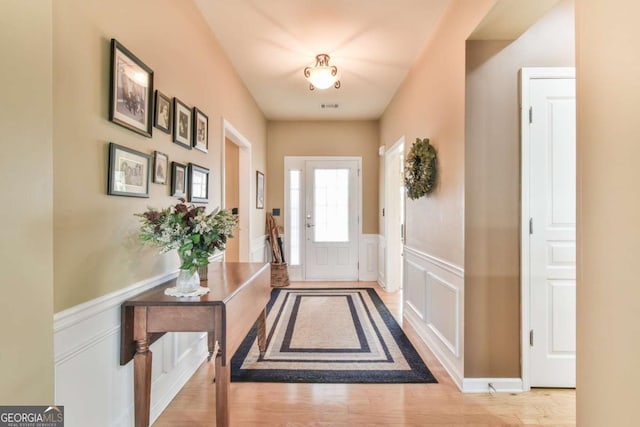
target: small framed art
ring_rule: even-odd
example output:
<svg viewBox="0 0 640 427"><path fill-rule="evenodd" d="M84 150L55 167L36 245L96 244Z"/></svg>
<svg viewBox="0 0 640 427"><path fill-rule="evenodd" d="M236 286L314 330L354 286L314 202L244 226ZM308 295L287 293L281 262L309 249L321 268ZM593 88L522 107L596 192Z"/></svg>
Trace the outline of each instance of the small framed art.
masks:
<svg viewBox="0 0 640 427"><path fill-rule="evenodd" d="M189 178L188 181L188 194L190 202L199 203L208 203L208 191L209 169L203 167L192 163L190 163L188 173Z"/></svg>
<svg viewBox="0 0 640 427"><path fill-rule="evenodd" d="M154 126L164 132L170 135L172 128L172 104L170 98L165 95L156 89L155 96L155 105Z"/></svg>
<svg viewBox="0 0 640 427"><path fill-rule="evenodd" d="M151 156L114 143L109 143L108 182L108 187L107 194L112 195L138 197L149 197L150 168Z"/></svg>
<svg viewBox="0 0 640 427"><path fill-rule="evenodd" d="M168 156L165 154L158 151L154 151L154 165L153 182L157 184L165 184L165 186L167 182L168 166Z"/></svg>
<svg viewBox="0 0 640 427"><path fill-rule="evenodd" d="M256 171L256 209L264 209L264 175L261 171Z"/></svg>
<svg viewBox="0 0 640 427"><path fill-rule="evenodd" d="M148 137L152 137L153 97L153 70L146 65L138 58L115 39L111 39L111 68L109 114L109 120L140 134Z"/></svg>
<svg viewBox="0 0 640 427"><path fill-rule="evenodd" d="M186 197L187 181L187 169L185 165L176 162L172 162L171 171L171 196L176 197L182 198Z"/></svg>
<svg viewBox="0 0 640 427"><path fill-rule="evenodd" d="M174 97L173 108L173 141L178 144L188 149L191 149L192 136L192 110L185 104L178 99Z"/></svg>
<svg viewBox="0 0 640 427"><path fill-rule="evenodd" d="M193 110L194 121L193 126L194 131L193 138L193 147L199 150L204 152L208 152L208 116L196 107L194 107Z"/></svg>

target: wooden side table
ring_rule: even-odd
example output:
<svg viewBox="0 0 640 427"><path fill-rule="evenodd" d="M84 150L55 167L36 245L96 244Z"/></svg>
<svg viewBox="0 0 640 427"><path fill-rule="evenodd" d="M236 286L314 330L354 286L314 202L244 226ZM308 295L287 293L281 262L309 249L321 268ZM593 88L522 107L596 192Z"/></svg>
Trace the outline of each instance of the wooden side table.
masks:
<svg viewBox="0 0 640 427"><path fill-rule="evenodd" d="M214 356L216 377L216 426L229 426L229 404L228 391L230 383L230 373L228 362L254 323L258 319L258 343L262 354L265 349L266 306L270 297L270 265L261 263L213 263L209 265L208 276L209 293L205 296L177 298L164 295L164 289L175 285L175 280L169 281L124 302L121 307L121 345L120 364L124 365L134 359L135 427L145 427L149 426L152 354L148 347L166 332L207 332L210 358ZM219 351L213 354L217 342Z"/></svg>

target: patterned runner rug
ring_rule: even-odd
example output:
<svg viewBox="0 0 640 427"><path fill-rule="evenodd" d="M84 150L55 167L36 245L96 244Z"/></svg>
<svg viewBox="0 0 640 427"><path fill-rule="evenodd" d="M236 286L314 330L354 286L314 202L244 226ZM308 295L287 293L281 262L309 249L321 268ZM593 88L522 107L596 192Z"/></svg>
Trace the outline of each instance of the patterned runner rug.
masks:
<svg viewBox="0 0 640 427"><path fill-rule="evenodd" d="M284 288L273 290L268 306L267 329L267 350L264 357L260 357L256 339L256 330L254 326L233 357L231 363L231 381L251 382L324 383L433 383L437 382L413 346L373 288Z"/></svg>

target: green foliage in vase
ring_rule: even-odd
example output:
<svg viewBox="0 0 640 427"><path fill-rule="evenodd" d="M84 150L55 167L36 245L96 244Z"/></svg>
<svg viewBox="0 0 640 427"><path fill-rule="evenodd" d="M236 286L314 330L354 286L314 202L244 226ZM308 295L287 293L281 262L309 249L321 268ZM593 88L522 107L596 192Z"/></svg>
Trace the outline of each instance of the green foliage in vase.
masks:
<svg viewBox="0 0 640 427"><path fill-rule="evenodd" d="M150 208L144 213L134 214L140 218L141 226L139 237L142 241L160 247L160 252L165 253L176 248L181 260L181 268L195 273L197 267L207 265L209 256L217 250L224 250L228 238L233 236L233 230L238 224L238 218L227 210L217 209L206 215L204 206L186 205L184 199L180 199L180 203L161 210Z"/></svg>
<svg viewBox="0 0 640 427"><path fill-rule="evenodd" d="M432 191L435 185L436 179L436 150L430 143L428 138L421 139L416 137L416 141L413 145L406 159L405 176L405 186L407 190L407 195L410 199L414 200L426 195Z"/></svg>

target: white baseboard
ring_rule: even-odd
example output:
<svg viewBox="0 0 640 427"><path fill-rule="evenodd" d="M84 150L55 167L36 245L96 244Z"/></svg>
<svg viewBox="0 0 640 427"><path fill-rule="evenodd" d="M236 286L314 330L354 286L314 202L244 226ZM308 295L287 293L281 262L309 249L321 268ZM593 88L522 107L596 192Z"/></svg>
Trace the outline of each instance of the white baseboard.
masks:
<svg viewBox="0 0 640 427"><path fill-rule="evenodd" d="M464 378L463 383L462 391L466 393L488 393L492 392L507 393L520 393L524 391L522 379L518 378Z"/></svg>
<svg viewBox="0 0 640 427"><path fill-rule="evenodd" d="M55 403L65 406L67 427L82 426L114 426L133 425L133 371L132 362L124 366L119 366L120 338L120 306L122 302L165 281L176 277L177 270L139 282L125 288L55 314L54 327ZM207 352L206 333L168 333L151 346L153 357L151 417L153 423L206 358ZM220 260L220 256L213 256L212 261Z"/></svg>

